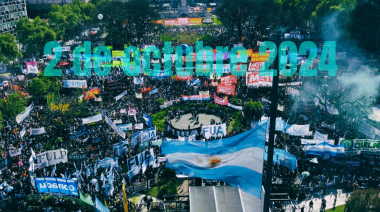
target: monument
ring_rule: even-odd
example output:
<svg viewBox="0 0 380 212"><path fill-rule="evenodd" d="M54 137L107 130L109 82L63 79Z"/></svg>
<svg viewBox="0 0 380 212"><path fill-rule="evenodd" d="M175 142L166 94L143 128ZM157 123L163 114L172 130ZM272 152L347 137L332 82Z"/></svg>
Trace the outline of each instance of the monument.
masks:
<svg viewBox="0 0 380 212"><path fill-rule="evenodd" d="M177 14L179 18L181 15L185 13L186 14L188 13L190 8L189 7L187 4L187 0L181 0L181 4L178 8L178 10Z"/></svg>

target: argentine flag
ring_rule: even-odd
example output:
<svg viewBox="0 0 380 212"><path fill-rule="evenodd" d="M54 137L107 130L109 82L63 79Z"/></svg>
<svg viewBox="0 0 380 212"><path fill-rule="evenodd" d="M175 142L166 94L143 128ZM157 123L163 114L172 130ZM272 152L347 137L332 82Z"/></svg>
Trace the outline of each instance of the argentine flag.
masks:
<svg viewBox="0 0 380 212"><path fill-rule="evenodd" d="M212 180L221 180L254 196L261 199L262 176L264 156L264 149L266 133L265 125L260 125L257 127L234 137L206 142L200 141L190 141L166 140L162 146L162 153L167 156L166 167L197 177Z"/></svg>

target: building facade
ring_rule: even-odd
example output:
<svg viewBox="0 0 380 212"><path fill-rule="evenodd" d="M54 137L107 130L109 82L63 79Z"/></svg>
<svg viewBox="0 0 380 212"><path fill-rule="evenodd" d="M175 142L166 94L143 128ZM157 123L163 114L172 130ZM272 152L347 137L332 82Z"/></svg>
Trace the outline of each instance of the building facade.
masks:
<svg viewBox="0 0 380 212"><path fill-rule="evenodd" d="M15 32L16 24L19 19L23 17L27 17L27 12L26 5L24 0L0 0L0 33L8 33L14 34Z"/></svg>

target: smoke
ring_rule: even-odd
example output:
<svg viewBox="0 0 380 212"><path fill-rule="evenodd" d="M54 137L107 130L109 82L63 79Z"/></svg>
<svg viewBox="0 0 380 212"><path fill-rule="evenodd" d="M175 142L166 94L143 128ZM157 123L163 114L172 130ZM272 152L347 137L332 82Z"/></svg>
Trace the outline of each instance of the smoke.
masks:
<svg viewBox="0 0 380 212"><path fill-rule="evenodd" d="M342 29L339 22L338 21L338 17L339 13L338 12L334 12L332 15L328 16L323 19L322 30L322 37L324 40L325 41L337 41L341 38L343 34Z"/></svg>

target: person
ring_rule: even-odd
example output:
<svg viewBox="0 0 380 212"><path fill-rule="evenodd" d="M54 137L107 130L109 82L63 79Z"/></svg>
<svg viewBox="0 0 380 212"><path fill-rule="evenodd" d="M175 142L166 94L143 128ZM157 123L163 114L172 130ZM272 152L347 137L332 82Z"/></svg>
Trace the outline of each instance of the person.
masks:
<svg viewBox="0 0 380 212"><path fill-rule="evenodd" d="M309 211L312 211L313 209L313 202L314 201L310 200L309 207Z"/></svg>
<svg viewBox="0 0 380 212"><path fill-rule="evenodd" d="M325 212L326 205L326 201L323 197L320 211L323 212Z"/></svg>

